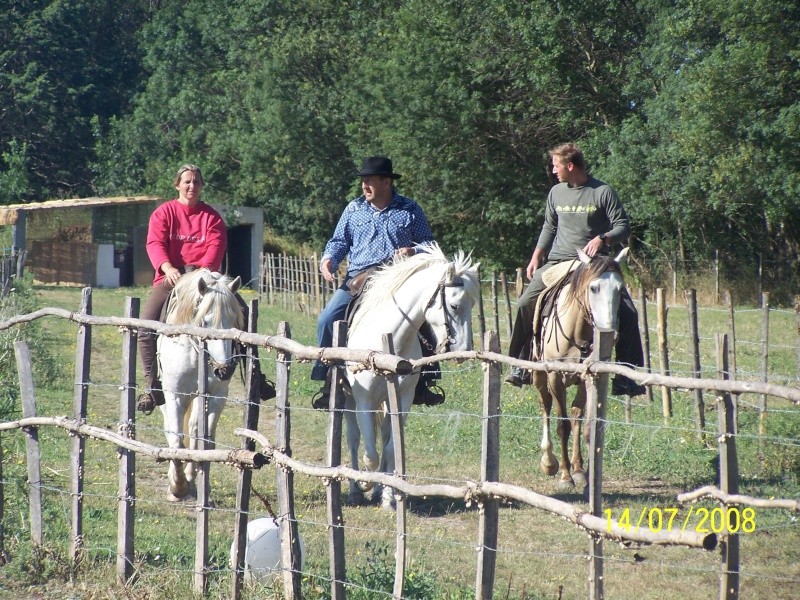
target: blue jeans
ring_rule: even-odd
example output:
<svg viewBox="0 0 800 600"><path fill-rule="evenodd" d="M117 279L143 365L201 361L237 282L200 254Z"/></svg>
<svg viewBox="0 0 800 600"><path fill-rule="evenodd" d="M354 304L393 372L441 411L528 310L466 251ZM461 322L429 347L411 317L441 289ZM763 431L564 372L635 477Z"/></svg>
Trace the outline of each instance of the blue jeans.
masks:
<svg viewBox="0 0 800 600"><path fill-rule="evenodd" d="M333 294L318 318L317 337L318 347L331 347L333 340L333 325L336 321L344 319L348 305L351 299L351 295L347 289L340 287ZM312 369L311 376L311 380L325 381L329 367L317 359Z"/></svg>

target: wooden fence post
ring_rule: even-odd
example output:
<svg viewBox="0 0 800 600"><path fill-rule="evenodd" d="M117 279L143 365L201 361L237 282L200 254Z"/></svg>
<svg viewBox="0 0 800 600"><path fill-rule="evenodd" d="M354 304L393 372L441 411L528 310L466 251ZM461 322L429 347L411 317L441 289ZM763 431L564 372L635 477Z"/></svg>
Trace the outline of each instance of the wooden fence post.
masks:
<svg viewBox="0 0 800 600"><path fill-rule="evenodd" d="M26 438L26 450L28 477L29 514L31 525L31 539L34 547L42 546L43 540L42 507L41 476L41 456L38 435L38 428L34 427L25 428ZM23 418L36 416L36 403L32 372L30 352L26 341L16 341L14 345L20 386Z"/></svg>
<svg viewBox="0 0 800 600"><path fill-rule="evenodd" d="M341 482L335 479L330 479L326 486L329 540L329 553L331 584L331 600L342 600L346 597L345 584L346 579L344 525L341 502ZM344 377L343 366L335 364L330 366L333 383L330 387L328 421L327 466L334 467L341 465L342 424L344 401L344 397L339 380ZM346 321L336 321L334 325L332 347L342 347L346 345L347 327Z"/></svg>
<svg viewBox="0 0 800 600"><path fill-rule="evenodd" d="M0 436L0 569L9 561L9 555L5 547L5 537L3 521L4 517L4 509L5 505L4 490L3 463L2 433Z"/></svg>
<svg viewBox="0 0 800 600"><path fill-rule="evenodd" d="M246 550L248 515L250 508L250 500L252 480L252 470L244 468L239 470L237 481L237 489L233 538L234 542L231 557L233 573L231 599L236 600L241 597L244 575L244 562ZM258 426L260 407L260 383L257 379L256 365L258 360L257 348L249 344L246 349L246 359L241 368L246 370L244 395L247 400L243 417L243 428L256 431ZM257 300L251 300L248 310L247 332L257 333L258 310L259 306ZM244 450L255 451L255 441L250 438L245 438L242 443Z"/></svg>
<svg viewBox="0 0 800 600"><path fill-rule="evenodd" d="M388 399L388 413L392 435L395 464L394 476L404 479L406 474L404 432L400 410L398 377L395 373L387 377ZM393 589L393 600L399 600L403 599L407 552L407 506L404 493L398 490L394 490L396 506L396 538L395 561L395 573ZM384 353L395 354L392 334L383 334L382 338Z"/></svg>
<svg viewBox="0 0 800 600"><path fill-rule="evenodd" d="M700 345L699 334L697 304L696 289L687 289L685 293L688 311L692 366L692 377L700 379L701 375ZM701 441L705 441L705 435L704 431L705 425L703 390L700 388L694 390L694 399L695 427L697 439Z"/></svg>
<svg viewBox="0 0 800 600"><path fill-rule="evenodd" d="M587 402L590 406L589 412L592 416L585 426L589 428L589 447L587 452L589 460L589 512L595 516L602 516L602 486L603 452L606 406L607 402L609 373L601 373L591 377L591 385L587 385ZM602 537L592 536L589 543L589 600L599 600L604 598L603 583L603 552ZM594 349L592 359L596 361L609 361L613 352L615 336L613 330L596 329L593 344Z"/></svg>
<svg viewBox="0 0 800 600"><path fill-rule="evenodd" d="M761 381L768 384L769 360L769 292L764 292L761 297L762 301L761 344ZM766 431L767 395L762 393L759 398L758 415L759 413L758 431L759 435L764 435Z"/></svg>
<svg viewBox="0 0 800 600"><path fill-rule="evenodd" d="M209 580L208 564L209 552L209 545L208 541L209 525L210 483L209 472L210 462L202 461L197 466L196 480L197 496L196 544L194 570L194 590L199 594L207 595ZM196 401L201 403L202 409L199 416L197 426L197 441L196 448L203 451L212 445L208 442L207 401L208 390L207 386L208 364L206 360L198 360L198 396ZM204 357L207 352L207 345L204 339L201 346L200 356Z"/></svg>
<svg viewBox="0 0 800 600"><path fill-rule="evenodd" d="M729 368L729 376L731 380L737 380L737 374L736 340L735 329L735 315L733 298L730 290L726 290L725 295L725 299L728 310L728 354L727 356ZM738 434L738 404L739 394L732 394L734 417L734 429Z"/></svg>
<svg viewBox="0 0 800 600"><path fill-rule="evenodd" d="M311 259L311 271L313 274L313 288L315 315L319 315L321 313L323 305L322 282L322 278L318 263L319 265L317 254L313 253Z"/></svg>
<svg viewBox="0 0 800 600"><path fill-rule="evenodd" d="M677 295L678 279L677 275L678 265L678 259L677 255L673 257L672 270L672 297L673 305L677 305Z"/></svg>
<svg viewBox="0 0 800 600"><path fill-rule="evenodd" d="M269 270L267 278L267 302L271 305L275 305L275 291L274 287L275 283L276 270L274 262L275 258L273 255L269 255Z"/></svg>
<svg viewBox="0 0 800 600"><path fill-rule="evenodd" d="M501 371L499 363L486 361L482 365L484 373L483 390L483 414L482 435L481 482L500 482L500 381ZM487 600L492 598L495 578L497 545L499 524L499 501L494 498L487 498L480 506L478 537L478 562L476 584L477 599ZM482 345L490 352L500 353L499 337L496 332L488 332Z"/></svg>
<svg viewBox="0 0 800 600"><path fill-rule="evenodd" d="M118 512L116 577L119 585L129 585L134 574L134 542L135 522L134 513L136 494L135 482L136 464L136 453L129 449L118 448L119 471L118 476ZM122 355L121 392L119 408L120 434L131 439L136 439L135 422L136 370L138 330L127 327L123 332ZM125 303L125 318L139 318L140 298L127 297Z"/></svg>
<svg viewBox="0 0 800 600"><path fill-rule="evenodd" d="M639 290L639 302L640 308L639 312L640 326L645 364L644 367L648 374L652 372L649 326L647 312L647 299L646 292L643 286ZM646 388L646 398L651 404L654 398L652 386L648 385Z"/></svg>
<svg viewBox="0 0 800 600"><path fill-rule="evenodd" d="M729 393L717 393L719 463L720 487L723 493L735 495L739 493L738 485L739 477L738 461L734 423L733 404ZM728 533L721 538L720 600L736 600L739 596L740 545L738 533ZM727 349L727 341L724 334L718 334L716 339L717 367L717 378L728 379ZM734 513L730 513L727 505L723 505L723 526L727 532L730 514L741 516L738 510Z"/></svg>
<svg viewBox="0 0 800 600"><path fill-rule="evenodd" d="M797 335L795 345L796 343L796 360L797 378L800 379L800 295L796 295L794 299L794 307L796 315L796 319Z"/></svg>
<svg viewBox="0 0 800 600"><path fill-rule="evenodd" d="M525 288L523 278L523 270L519 266L516 270L515 281L515 288L516 298L519 298L523 292Z"/></svg>
<svg viewBox="0 0 800 600"><path fill-rule="evenodd" d="M70 453L72 514L70 548L70 559L75 563L80 559L84 546L82 515L83 515L83 498L85 451L86 439L82 436L75 435L70 438ZM73 417L81 421L85 421L87 414L88 389L90 374L91 342L91 325L81 324L78 328L76 348L75 381L73 404ZM82 299L80 313L87 315L92 315L92 289L88 287L82 290Z"/></svg>
<svg viewBox="0 0 800 600"><path fill-rule="evenodd" d="M297 600L301 598L302 567L300 546L294 499L294 472L288 469L276 469L277 489L280 517L281 551L283 569L283 592L288 600ZM276 390L276 448L288 456L291 456L291 415L289 399L289 388L292 358L291 353L280 351L277 355ZM291 340L291 330L288 322L280 322L277 334Z"/></svg>
<svg viewBox="0 0 800 600"><path fill-rule="evenodd" d="M492 305L494 313L494 330L499 333L499 315L498 302L497 279L497 274L493 270L492 275L491 287L492 301Z"/></svg>
<svg viewBox="0 0 800 600"><path fill-rule="evenodd" d="M476 270L479 286L478 307L478 320L481 343L483 343L486 330L485 316L483 298L483 287L480 272L480 265Z"/></svg>
<svg viewBox="0 0 800 600"><path fill-rule="evenodd" d="M512 333L512 319L510 297L506 277L504 272L500 272L500 276L501 288L504 298L506 313L506 322L508 339L510 340Z"/></svg>
<svg viewBox="0 0 800 600"><path fill-rule="evenodd" d="M662 375L669 376L669 364L667 330L667 308L665 300L663 288L657 288L656 293L658 322L657 323L657 330L660 354L660 370ZM665 424L667 423L672 414L671 388L667 386L661 386L662 402L662 411Z"/></svg>

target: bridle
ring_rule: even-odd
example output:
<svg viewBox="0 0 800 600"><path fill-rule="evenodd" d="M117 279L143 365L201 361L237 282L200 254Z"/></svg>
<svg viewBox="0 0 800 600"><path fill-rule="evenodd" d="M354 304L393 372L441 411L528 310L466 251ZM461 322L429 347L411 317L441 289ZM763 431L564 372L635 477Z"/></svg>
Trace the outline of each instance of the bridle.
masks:
<svg viewBox="0 0 800 600"><path fill-rule="evenodd" d="M425 307L425 311L432 307L438 298L440 300L444 317L444 336L437 336L440 340L435 349L426 338L418 332L417 334L421 344L429 351L435 354L439 354L449 352L451 344L455 342L453 335L452 328L450 324L452 316L448 309L445 294L447 288L456 287L464 287L464 281L462 277L458 276L449 281L441 280Z"/></svg>

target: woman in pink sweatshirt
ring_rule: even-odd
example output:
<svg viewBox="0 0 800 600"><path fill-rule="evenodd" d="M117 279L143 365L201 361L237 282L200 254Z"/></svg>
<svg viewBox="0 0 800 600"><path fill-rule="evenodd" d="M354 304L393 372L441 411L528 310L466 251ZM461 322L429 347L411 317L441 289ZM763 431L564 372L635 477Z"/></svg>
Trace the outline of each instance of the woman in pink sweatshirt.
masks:
<svg viewBox="0 0 800 600"><path fill-rule="evenodd" d="M160 205L150 217L146 246L147 252L155 271L152 291L139 318L159 321L162 309L172 289L180 277L188 271L198 268L207 268L213 271L220 271L226 250L227 232L225 224L219 213L200 199L203 183L202 174L198 166L187 164L180 167L174 179L174 185L179 194L178 198ZM164 404L164 397L155 364L157 333L143 329L139 332L138 343L147 389L139 398L138 409L148 414L157 406Z"/></svg>

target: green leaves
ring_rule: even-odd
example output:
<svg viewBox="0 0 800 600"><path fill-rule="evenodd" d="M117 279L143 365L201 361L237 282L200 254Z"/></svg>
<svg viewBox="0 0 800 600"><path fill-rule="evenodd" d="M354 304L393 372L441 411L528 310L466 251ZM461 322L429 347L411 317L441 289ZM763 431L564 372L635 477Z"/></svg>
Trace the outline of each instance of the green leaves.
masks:
<svg viewBox="0 0 800 600"><path fill-rule="evenodd" d="M0 201L7 202L71 195L146 193L172 195L171 176L178 165L189 160L204 166L207 201L265 207L266 222L280 234L321 249L347 200L359 193L355 171L363 156L386 153L404 176L398 189L421 202L444 249L474 250L488 267L514 268L526 263L541 226L545 195L553 182L547 167L547 149L568 139L582 143L595 174L617 188L630 214L639 259L666 254L709 258L718 249L742 262L760 251L784 261L798 254L800 183L799 33L800 9L787 0L672 2L657 0L560 3L512 0L465 3L448 0L261 0L116 3L92 0L65 2L40 0L12 5L0 15L0 153Z"/></svg>

